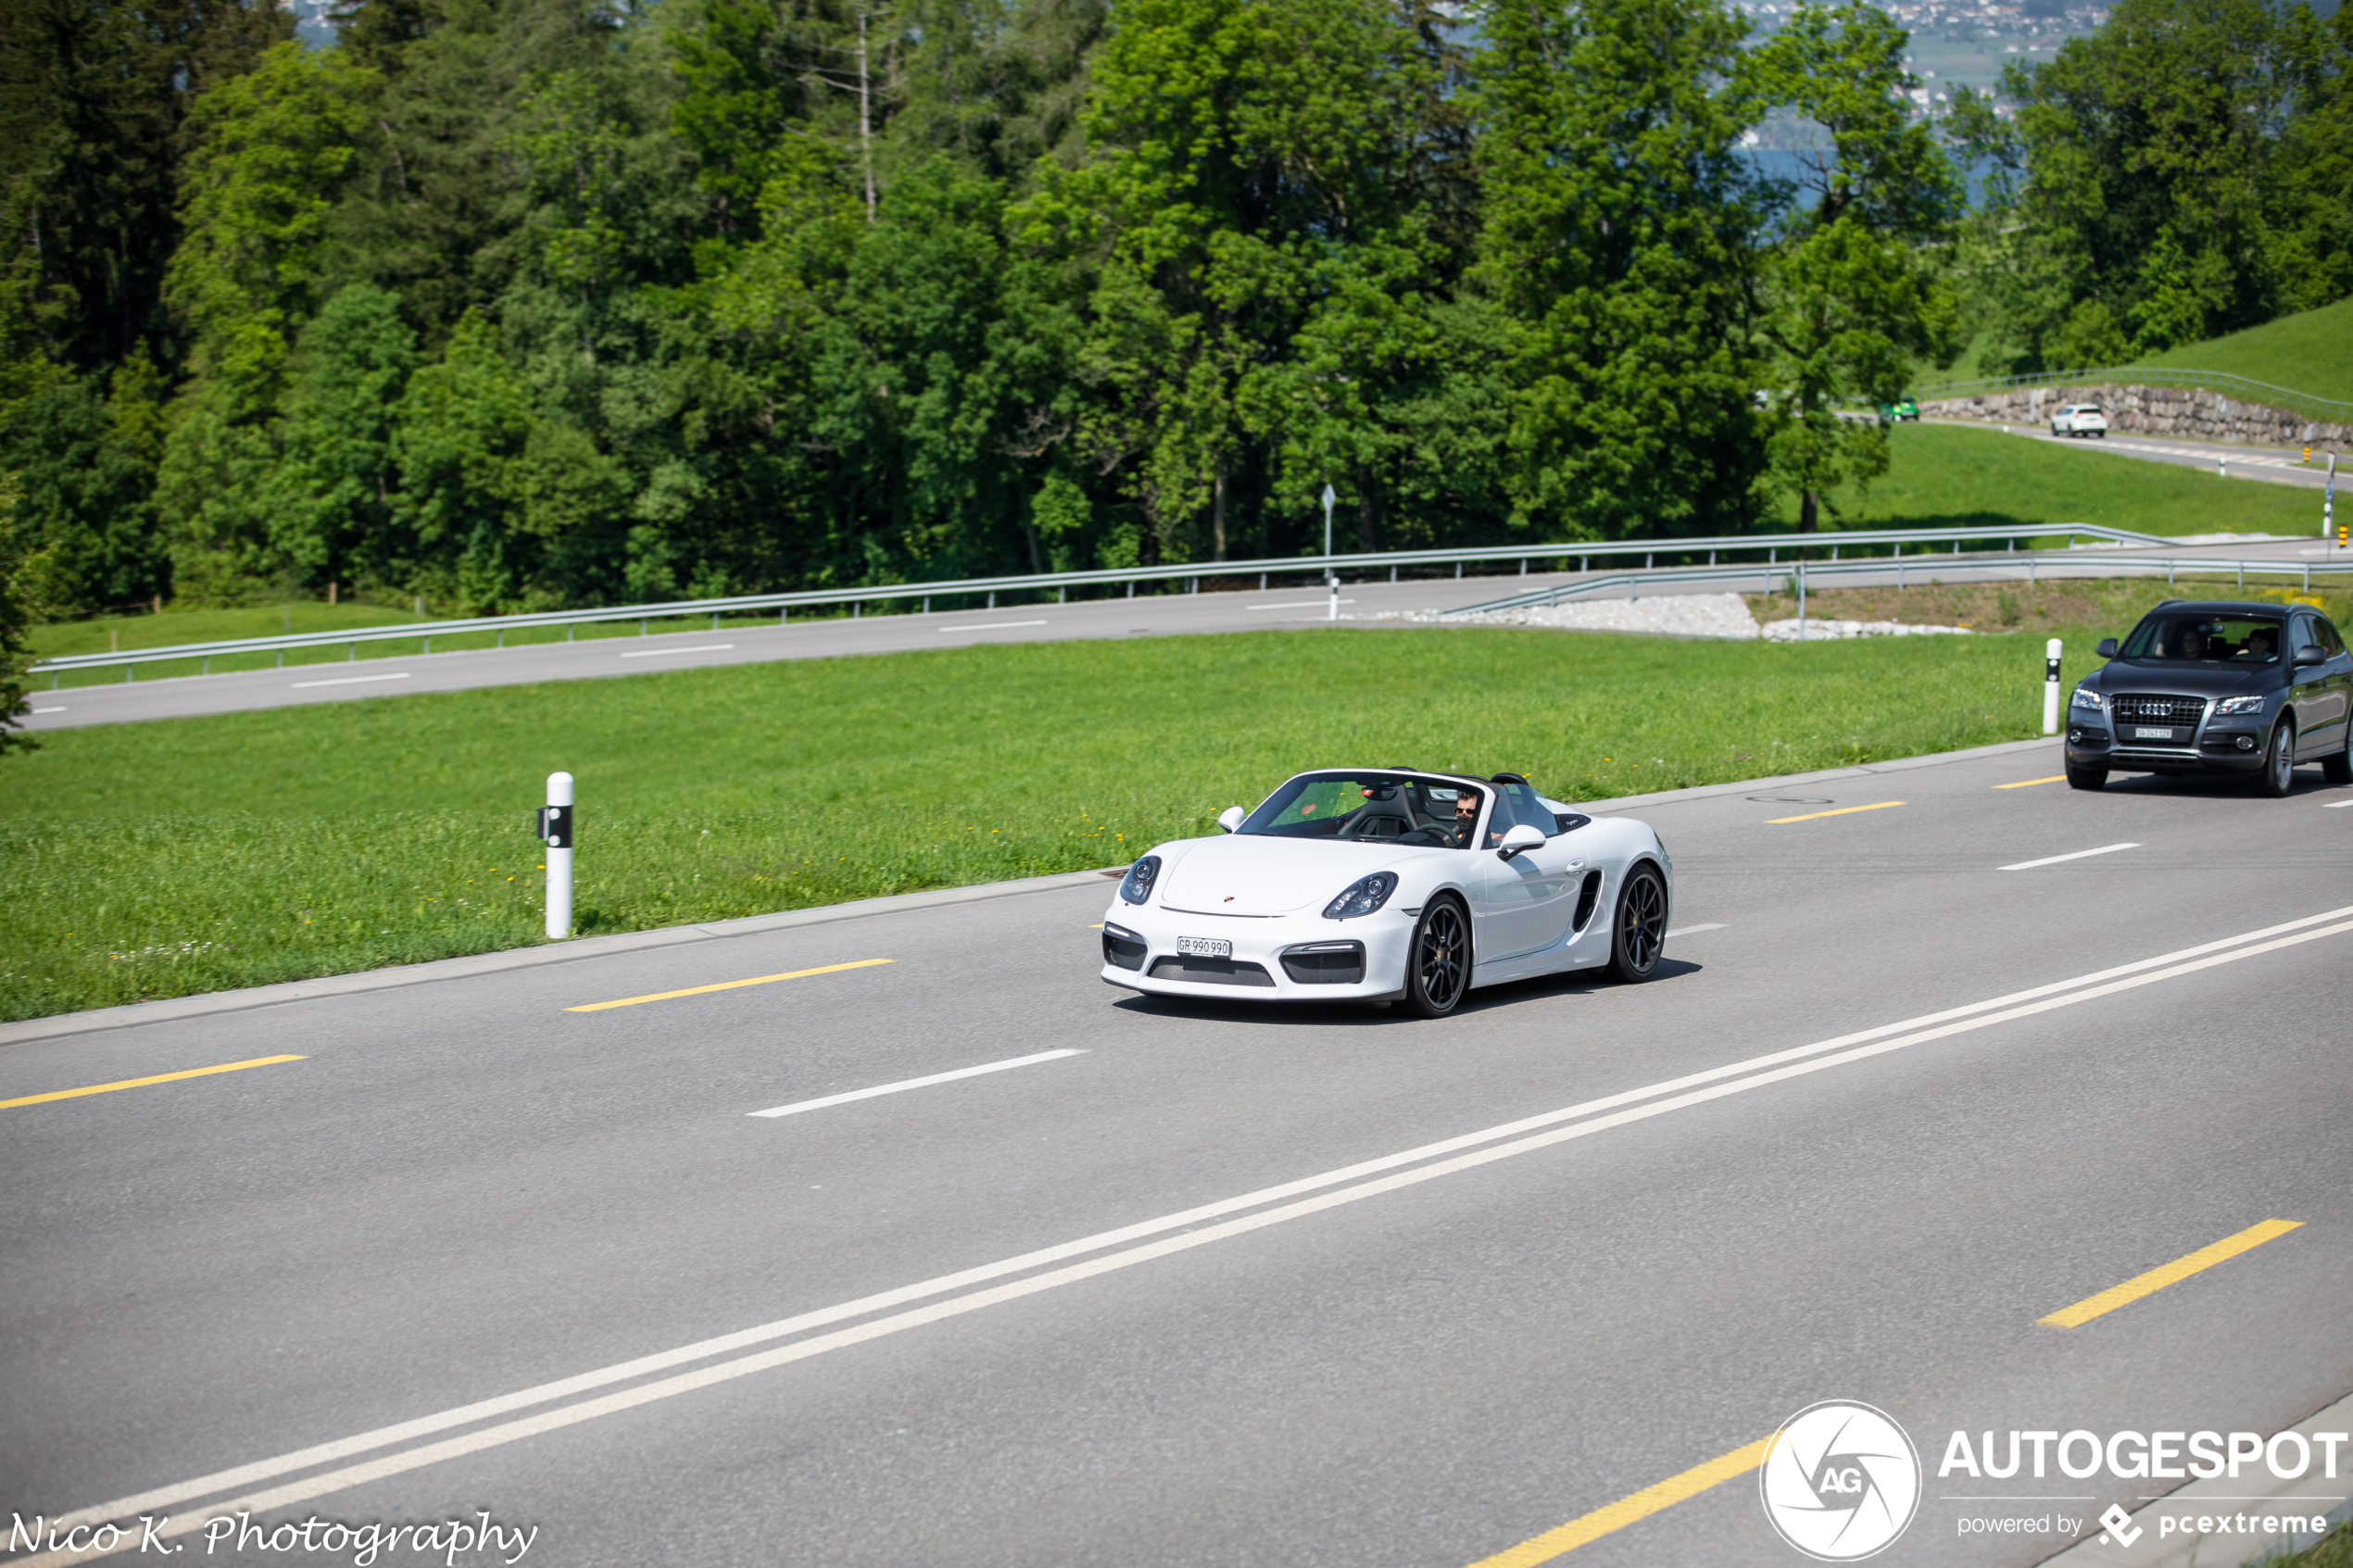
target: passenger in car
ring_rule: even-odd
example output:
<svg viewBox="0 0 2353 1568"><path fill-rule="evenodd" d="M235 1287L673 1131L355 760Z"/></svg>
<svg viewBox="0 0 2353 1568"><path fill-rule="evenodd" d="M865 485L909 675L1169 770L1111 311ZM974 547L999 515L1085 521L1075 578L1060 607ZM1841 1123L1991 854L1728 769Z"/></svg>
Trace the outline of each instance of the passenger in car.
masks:
<svg viewBox="0 0 2353 1568"><path fill-rule="evenodd" d="M2269 661L2276 652L2275 633L2271 628L2258 628L2250 633L2246 643L2236 657L2244 658L2259 662Z"/></svg>

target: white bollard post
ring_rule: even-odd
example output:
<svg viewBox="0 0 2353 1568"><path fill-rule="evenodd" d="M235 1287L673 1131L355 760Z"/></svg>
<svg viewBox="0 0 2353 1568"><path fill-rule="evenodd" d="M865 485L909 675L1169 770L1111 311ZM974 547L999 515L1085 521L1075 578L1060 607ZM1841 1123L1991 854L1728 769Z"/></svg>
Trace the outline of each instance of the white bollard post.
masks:
<svg viewBox="0 0 2353 1568"><path fill-rule="evenodd" d="M2329 456L2328 478L2324 491L2323 515L2322 532L2325 547L2334 548L2335 544L2334 525L2334 495L2336 468L2336 456L2333 451Z"/></svg>
<svg viewBox="0 0 2353 1568"><path fill-rule="evenodd" d="M546 935L551 941L568 938L573 925L573 776L565 771L547 776L547 805L537 814L538 834L547 843Z"/></svg>
<svg viewBox="0 0 2353 1568"><path fill-rule="evenodd" d="M1327 620L1336 622L1339 603L1337 571L1327 562L1332 551L1332 510L1337 495L1332 486L1327 483L1323 488L1320 498L1324 513L1326 555L1327 558L1327 574L1329 597Z"/></svg>
<svg viewBox="0 0 2353 1568"><path fill-rule="evenodd" d="M1806 639L1806 594L1804 563L1802 558L1797 564L1795 574L1795 583L1798 609L1798 621L1797 638L1801 642Z"/></svg>
<svg viewBox="0 0 2353 1568"><path fill-rule="evenodd" d="M2046 644L2046 677L2044 699L2043 732L2045 735L2057 734L2060 711L2062 641L2054 637Z"/></svg>

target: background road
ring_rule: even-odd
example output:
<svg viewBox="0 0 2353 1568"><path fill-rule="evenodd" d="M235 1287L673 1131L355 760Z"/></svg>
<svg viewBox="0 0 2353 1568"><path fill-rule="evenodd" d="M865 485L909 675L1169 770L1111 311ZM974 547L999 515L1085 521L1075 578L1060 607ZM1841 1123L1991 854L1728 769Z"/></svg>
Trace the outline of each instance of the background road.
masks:
<svg viewBox="0 0 2353 1568"><path fill-rule="evenodd" d="M1274 585L1263 590L1189 594L798 622L398 657L374 651L355 663L332 662L213 675L94 684L31 694L28 730L56 729L563 680L604 678L693 667L908 651L991 642L1044 642L1309 627L1327 622L1329 596L1320 585ZM1910 583L1928 576L1952 582L2072 576L2111 576L2136 555L2275 558L2291 567L2326 555L2316 539L2166 546L2154 550L2082 549L2027 563L2026 558L1906 556ZM1339 612L1347 621L1464 608L1545 585L1565 589L1612 571L1343 583ZM1649 594L1760 592L1786 585L1787 569L1761 566L1752 578L1659 585ZM1818 585L1868 586L1898 582L1892 561L1887 571L1816 580Z"/></svg>
<svg viewBox="0 0 2353 1568"><path fill-rule="evenodd" d="M2347 907L2353 791L2303 785L2277 803L2224 786L2139 780L2074 794L2045 746L1816 783L1747 788L1642 808L1676 855L1680 901L1662 973L1632 988L1579 976L1477 993L1454 1019L1146 1002L1095 978L1109 880L511 969L45 1038L20 1025L0 1050L0 1100L285 1054L303 1060L3 1110L0 1509L94 1506L688 1346L678 1358L154 1504L182 1519L268 1485L291 1488L271 1518L535 1523L532 1563L1466 1565L1759 1438L1816 1399L1858 1398L1895 1414L1928 1455L1927 1501L1886 1563L2030 1563L2063 1541L1960 1536L1963 1503L1931 1472L1952 1429L2281 1428L2353 1389L2353 1073L2344 1071L2350 930L2271 948L2233 938ZM1674 1108L1669 1081L2219 941L2214 962L2100 996L2062 986L2050 1008ZM1797 1563L1768 1533L1748 1476L1582 1547L1577 1563ZM2270 1218L2302 1228L2077 1329L2038 1327L2043 1315ZM1456 1168L1429 1145L1617 1095L1658 1113L1586 1132ZM748 1113L1048 1052L1076 1053L779 1117ZM2083 1518L2149 1486L2104 1480L2039 1486ZM584 1012L566 1009L807 970L800 977ZM704 1341L849 1303L840 1314L712 1348ZM2135 847L2015 872L1997 868L2121 843ZM1265 1191L1419 1149L1380 1171Z"/></svg>
<svg viewBox="0 0 2353 1568"><path fill-rule="evenodd" d="M2273 447L2207 441L2117 430L2101 438L2053 436L2046 424L2007 427L2010 434L2082 451L2216 471L2219 461L2224 465L2224 477L2292 484L2320 490L2327 483L2326 448L2314 446L2315 461L2304 463L2302 447ZM2342 485L2353 483L2353 453L2339 453ZM1994 429L1978 420L1931 420L1923 422L1981 430Z"/></svg>

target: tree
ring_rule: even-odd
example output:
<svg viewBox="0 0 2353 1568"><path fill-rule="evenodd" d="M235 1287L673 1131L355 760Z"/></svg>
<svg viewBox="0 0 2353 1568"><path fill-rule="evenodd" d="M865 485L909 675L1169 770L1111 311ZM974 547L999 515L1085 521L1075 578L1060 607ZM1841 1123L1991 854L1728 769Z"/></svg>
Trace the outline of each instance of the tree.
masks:
<svg viewBox="0 0 2353 1568"><path fill-rule="evenodd" d="M1507 322L1513 385L1510 454L1515 521L1552 536L1590 537L1739 530L1754 514L1762 459L1749 408L1755 379L1745 332L1757 198L1735 149L1751 107L1733 85L1742 27L1716 0L1493 0L1481 16L1488 44L1476 73L1484 224L1477 281Z"/></svg>
<svg viewBox="0 0 2353 1568"><path fill-rule="evenodd" d="M28 636L34 610L28 590L27 571L31 552L14 517L19 495L11 475L0 471L0 753L36 748L39 743L22 733L21 719L30 711L25 696L33 655Z"/></svg>
<svg viewBox="0 0 2353 1568"><path fill-rule="evenodd" d="M1822 495L1839 484L1873 479L1887 468L1887 433L1877 422L1846 417L1855 404L1885 405L1900 397L1917 359L1948 363L1957 350L1957 307L1939 254L1962 212L1961 184L1928 124L1912 119L1905 93L1917 83L1902 65L1907 36L1883 12L1860 0L1831 6L1801 5L1784 28L1745 60L1743 75L1758 104L1793 111L1821 131L1822 145L1800 155L1801 174L1782 187L1787 206L1760 270L1758 332L1767 355L1765 428L1773 476L1800 498L1800 531L1816 529Z"/></svg>
<svg viewBox="0 0 2353 1568"><path fill-rule="evenodd" d="M418 357L414 332L401 318L398 300L383 289L362 282L343 287L304 327L296 347L280 439L281 458L269 491L270 538L273 552L301 582L407 583L416 565L415 541L396 526L397 478L393 446L396 418Z"/></svg>

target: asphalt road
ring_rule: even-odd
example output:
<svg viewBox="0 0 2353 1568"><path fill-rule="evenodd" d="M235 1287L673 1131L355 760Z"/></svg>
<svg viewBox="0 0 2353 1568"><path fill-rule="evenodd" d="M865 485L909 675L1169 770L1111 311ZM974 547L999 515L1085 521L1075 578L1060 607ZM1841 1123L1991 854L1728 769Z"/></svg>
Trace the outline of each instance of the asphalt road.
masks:
<svg viewBox="0 0 2353 1568"><path fill-rule="evenodd" d="M363 659L202 676L122 681L30 693L29 730L48 730L577 679L598 679L706 666L851 656L991 643L1094 640L1317 626L1330 618L1329 596L1317 585L1275 585L1260 591L1201 593L798 622L391 657L371 648ZM2063 576L2110 576L2135 555L2206 555L2301 562L2323 552L2299 539L2167 546L2156 551L2080 549L2062 558L2041 557L2030 570L2025 557L1911 555L1906 568L1916 583L1923 573L1952 582ZM1595 573L1559 572L1342 584L1339 612L1343 621L1472 606L1539 586L1572 587ZM1784 583L1787 569L1760 567L1753 578L1658 585L1655 594L1761 592ZM1892 563L1887 571L1837 578L1837 586L1867 586L1900 581Z"/></svg>
<svg viewBox="0 0 2353 1568"><path fill-rule="evenodd" d="M1963 1536L1963 1516L2091 1516L2159 1488L2130 1479L1967 1484L1934 1474L1951 1431L2277 1430L2353 1390L2353 1081L2345 1064L2353 794L2307 775L2291 799L2145 779L2070 793L2045 747L1643 806L1676 856L1680 898L1663 972L1638 987L1573 977L1478 993L1454 1019L1147 1002L1095 978L1108 880L619 951L197 1016L117 1015L104 1030L0 1032L0 1100L283 1055L301 1060L2 1110L0 1510L168 1512L192 1562L232 1499L260 1521L535 1525L526 1562L1464 1567L1758 1440L1817 1399L1859 1399L1896 1417L1930 1466L1919 1518L1880 1562L2028 1564L2071 1537ZM1790 1564L1742 1475L1579 1547L1578 1564ZM2044 1316L2271 1218L2300 1228L2071 1330ZM749 1113L1028 1057L1027 1064L768 1118ZM353 1556L236 1549L224 1537L208 1561L351 1562ZM799 977L581 1012L583 1006L796 972Z"/></svg>

